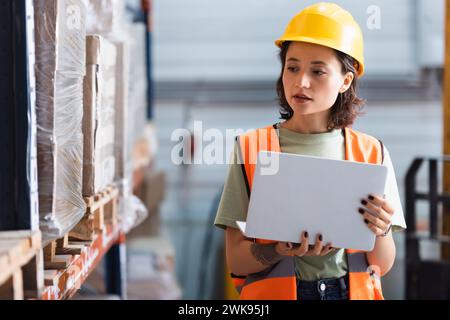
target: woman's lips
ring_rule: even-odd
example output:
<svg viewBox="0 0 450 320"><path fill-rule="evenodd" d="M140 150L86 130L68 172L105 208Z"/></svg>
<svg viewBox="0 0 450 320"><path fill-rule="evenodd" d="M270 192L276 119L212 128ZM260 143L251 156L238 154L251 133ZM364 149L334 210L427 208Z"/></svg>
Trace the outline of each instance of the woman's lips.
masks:
<svg viewBox="0 0 450 320"><path fill-rule="evenodd" d="M302 96L296 95L294 96L293 97L294 101L297 103L303 104L312 101L312 99L305 96Z"/></svg>

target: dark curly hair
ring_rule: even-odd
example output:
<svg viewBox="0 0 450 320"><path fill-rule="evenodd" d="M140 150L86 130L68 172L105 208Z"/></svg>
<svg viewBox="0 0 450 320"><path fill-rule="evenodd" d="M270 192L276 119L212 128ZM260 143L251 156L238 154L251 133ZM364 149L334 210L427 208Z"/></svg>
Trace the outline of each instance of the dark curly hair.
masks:
<svg viewBox="0 0 450 320"><path fill-rule="evenodd" d="M338 59L342 65L342 73L352 72L354 75L354 79L349 89L345 93L339 94L335 103L332 107L328 125L328 130L341 129L352 125L357 117L363 114L362 109L366 101L357 96L358 72L357 74L358 62L350 56L337 50L334 50ZM285 96L283 81L283 77L288 49L291 42L288 41L283 43L279 55L282 65L281 74L276 86L280 111L281 119L288 120L293 117L293 110L290 106Z"/></svg>

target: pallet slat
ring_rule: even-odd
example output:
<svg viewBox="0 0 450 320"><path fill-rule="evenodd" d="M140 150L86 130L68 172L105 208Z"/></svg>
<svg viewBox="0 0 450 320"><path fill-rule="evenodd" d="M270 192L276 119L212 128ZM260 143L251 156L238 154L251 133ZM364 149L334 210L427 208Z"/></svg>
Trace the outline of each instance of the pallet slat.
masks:
<svg viewBox="0 0 450 320"><path fill-rule="evenodd" d="M0 299L12 299L37 298L42 294L44 282L42 263L41 236L41 232L25 231L11 231L9 232L0 232Z"/></svg>
<svg viewBox="0 0 450 320"><path fill-rule="evenodd" d="M109 223L117 224L117 206L119 194L118 188L114 186L115 187L109 187L94 196L84 198L87 206L86 214L80 222L74 228L69 234L69 239L72 239L86 241L93 240L94 234L102 231L106 223L111 224Z"/></svg>
<svg viewBox="0 0 450 320"><path fill-rule="evenodd" d="M96 234L102 232L107 224L117 224L117 205L119 192L117 187L108 187L103 191L94 196L84 198L87 207L86 214L78 224L67 234L63 238L53 241L44 248L45 266L45 270L58 269L64 269L68 267L70 263L68 256L77 255L81 255L86 245L92 243Z"/></svg>
<svg viewBox="0 0 450 320"><path fill-rule="evenodd" d="M120 239L120 233L117 218L117 204L119 195L119 191L117 187L108 187L103 191L94 196L85 198L87 209L86 214L76 227L62 238L51 242L44 250L45 258L45 289L41 299L46 300L52 300L67 299L73 296L87 277L114 243Z"/></svg>
<svg viewBox="0 0 450 320"><path fill-rule="evenodd" d="M67 268L59 270L45 270L45 279L46 287L41 298L43 300L53 300L68 299L72 297L105 255L114 243L120 239L120 232L118 224L114 225L106 225L104 231L96 235L93 241L87 246L82 251L81 255L73 255Z"/></svg>

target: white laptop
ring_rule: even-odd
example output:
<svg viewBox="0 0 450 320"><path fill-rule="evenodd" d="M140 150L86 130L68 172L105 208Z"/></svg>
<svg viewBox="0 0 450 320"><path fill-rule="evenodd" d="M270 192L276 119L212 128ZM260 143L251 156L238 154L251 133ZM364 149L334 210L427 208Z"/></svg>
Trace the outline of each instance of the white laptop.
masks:
<svg viewBox="0 0 450 320"><path fill-rule="evenodd" d="M331 242L335 248L342 248L368 251L372 251L375 243L375 236L365 223L364 219L358 210L361 206L361 200L367 198L370 193L383 196L386 184L387 170L386 166L283 153L279 153L263 151L259 153L254 178L246 222L238 222L238 227L246 237L298 243L301 235L304 230L308 231L311 246L315 243L317 233L323 234L323 245Z"/></svg>

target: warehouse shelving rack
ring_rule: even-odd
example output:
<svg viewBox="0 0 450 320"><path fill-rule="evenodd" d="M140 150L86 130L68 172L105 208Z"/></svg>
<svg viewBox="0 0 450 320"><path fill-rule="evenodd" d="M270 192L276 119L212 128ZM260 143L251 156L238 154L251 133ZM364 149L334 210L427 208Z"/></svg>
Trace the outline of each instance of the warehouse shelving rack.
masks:
<svg viewBox="0 0 450 320"><path fill-rule="evenodd" d="M39 230L39 223L37 168L35 98L36 100L34 66L35 61L34 48L34 19L33 0L1 0L0 5L0 103L2 107L0 119L0 148L2 152L0 164L0 231L31 230ZM126 300L126 254L125 235L121 233L118 226L109 225L79 254L73 256L67 269L59 270L55 277L55 282L47 283L43 292L38 292L36 299L66 299L72 297L103 257L104 258L106 290L108 294L114 294ZM151 118L151 88L149 84L148 118ZM147 49L150 53L150 38L146 38ZM151 75L150 56L147 60L149 73ZM149 23L147 17L144 23Z"/></svg>
<svg viewBox="0 0 450 320"><path fill-rule="evenodd" d="M450 157L446 156L433 158L431 157L419 157L414 159L407 172L405 180L406 200L406 224L407 222L405 250L406 248L405 285L406 299L450 299L450 262L442 259L432 259L429 257L422 257L421 248L424 242L433 243L441 246L450 245L450 237L442 234L439 224L440 216L439 211L439 205L448 206L450 203L450 193L443 191L439 191L439 164L445 165L450 163ZM420 171L428 163L428 190L424 192L418 188L418 178ZM428 203L428 208L425 223L419 219L419 213L417 209L418 202Z"/></svg>
<svg viewBox="0 0 450 320"><path fill-rule="evenodd" d="M142 0L142 8L144 12L144 22L147 26L146 39L146 50L147 72L147 82L148 86L147 91L147 99L148 103L147 110L147 119L149 120L153 119L153 95L154 89L152 79L153 78L152 73L153 71L151 67L152 65L152 47L151 47L153 35L152 36L153 26L152 24L153 22L151 18L152 16L152 0Z"/></svg>

